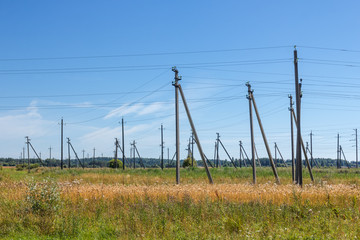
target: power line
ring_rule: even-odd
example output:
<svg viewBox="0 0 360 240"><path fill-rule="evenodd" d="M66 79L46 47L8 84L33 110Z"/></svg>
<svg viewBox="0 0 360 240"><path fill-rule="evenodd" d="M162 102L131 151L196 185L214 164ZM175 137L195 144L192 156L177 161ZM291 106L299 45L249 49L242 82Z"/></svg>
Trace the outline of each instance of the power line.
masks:
<svg viewBox="0 0 360 240"><path fill-rule="evenodd" d="M269 49L273 49L288 48L293 46L271 46L269 47L264 47L242 48L225 49L209 50L188 51L170 52L148 53L139 53L125 54L107 55L103 55L81 56L76 56L54 57L43 57L21 58L6 58L0 59L0 61L28 61L51 60L62 60L85 59L108 58L136 57L154 56L171 55L193 54L212 53L227 52L240 51L263 50Z"/></svg>

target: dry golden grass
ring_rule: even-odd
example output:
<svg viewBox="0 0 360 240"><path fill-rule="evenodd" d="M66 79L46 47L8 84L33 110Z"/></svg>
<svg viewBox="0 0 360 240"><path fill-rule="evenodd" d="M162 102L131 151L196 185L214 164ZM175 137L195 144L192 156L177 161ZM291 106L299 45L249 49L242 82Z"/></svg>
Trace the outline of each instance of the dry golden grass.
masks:
<svg viewBox="0 0 360 240"><path fill-rule="evenodd" d="M304 203L307 201L312 205L322 205L330 202L337 205L345 206L360 198L360 187L353 185L348 185L341 184L331 185L323 184L322 186L306 185L302 188L291 184L283 185L278 185L273 183L259 184L255 185L249 184L198 184L190 184L176 185L164 184L142 185L107 184L99 183L93 184L89 183L85 183L81 180L59 182L62 199L74 202L98 199L107 200L111 201L120 198L130 201L135 201L149 199L153 201L181 200L185 198L189 198L194 201L207 199L213 201L221 200L239 203L256 202L264 204L269 203L281 205L282 204L292 204L297 199ZM9 200L17 200L24 199L26 192L26 186L24 182L8 182L6 183L0 183L1 195Z"/></svg>

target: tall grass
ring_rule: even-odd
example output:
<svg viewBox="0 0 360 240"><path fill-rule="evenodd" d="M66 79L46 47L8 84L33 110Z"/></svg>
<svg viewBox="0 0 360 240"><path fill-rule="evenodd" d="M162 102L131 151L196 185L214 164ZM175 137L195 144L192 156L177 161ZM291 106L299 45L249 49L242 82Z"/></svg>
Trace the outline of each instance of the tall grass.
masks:
<svg viewBox="0 0 360 240"><path fill-rule="evenodd" d="M107 169L76 169L66 170L44 169L34 170L29 174L11 169L2 169L0 184L0 237L6 239L46 239L50 238L67 239L71 238L86 239L269 239L293 239L297 238L318 239L354 239L360 237L358 225L360 214L359 204L360 192L357 171L353 169L347 170L326 169L314 170L316 179L314 184L307 180L303 188L292 185L288 169L278 169L283 183L276 185L270 169L258 169L258 185L251 185L251 169L243 169L221 168L223 169L211 169L215 181L214 185L207 184L205 169L182 169L181 174L182 185L174 185L174 169L146 169L115 170Z"/></svg>

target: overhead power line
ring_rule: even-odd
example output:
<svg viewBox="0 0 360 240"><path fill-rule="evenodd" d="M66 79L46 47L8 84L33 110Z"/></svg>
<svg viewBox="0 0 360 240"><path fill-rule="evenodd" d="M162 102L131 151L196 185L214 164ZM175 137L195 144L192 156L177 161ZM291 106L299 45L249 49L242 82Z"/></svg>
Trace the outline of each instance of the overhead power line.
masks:
<svg viewBox="0 0 360 240"><path fill-rule="evenodd" d="M293 46L271 46L269 47L264 47L242 48L225 49L207 50L189 51L169 52L147 53L137 53L125 54L105 55L101 55L79 56L75 56L53 57L41 57L19 58L4 58L0 59L0 61L29 61L52 60L63 60L86 59L109 58L135 57L157 56L168 55L175 55L192 54L213 53L226 52L243 51L262 50L271 49L288 48Z"/></svg>

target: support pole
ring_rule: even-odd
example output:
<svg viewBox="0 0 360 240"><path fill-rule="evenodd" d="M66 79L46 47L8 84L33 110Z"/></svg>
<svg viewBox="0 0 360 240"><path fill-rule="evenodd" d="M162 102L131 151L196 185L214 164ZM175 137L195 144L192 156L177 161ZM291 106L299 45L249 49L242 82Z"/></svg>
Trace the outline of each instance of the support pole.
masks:
<svg viewBox="0 0 360 240"><path fill-rule="evenodd" d="M231 157L226 149L223 144L221 140L219 138L219 141L225 152L229 158L234 167L237 168L235 162L234 162L232 157Z"/></svg>
<svg viewBox="0 0 360 240"><path fill-rule="evenodd" d="M240 147L239 152L239 165L241 169L242 167L242 151L241 144L242 146L242 141L239 141L239 149Z"/></svg>
<svg viewBox="0 0 360 240"><path fill-rule="evenodd" d="M119 139L115 138L115 149L114 153L115 151L114 162L115 165L114 166L116 170L118 167L118 161L117 163L118 155L118 146L117 148L118 144L118 140Z"/></svg>
<svg viewBox="0 0 360 240"><path fill-rule="evenodd" d="M192 131L191 140L191 156L192 164L191 162L193 168L194 158L194 153L193 155L194 147L194 136Z"/></svg>
<svg viewBox="0 0 360 240"><path fill-rule="evenodd" d="M253 183L256 184L256 166L255 159L254 142L254 138L253 123L252 106L252 93L251 86L249 83L245 83L248 88L248 93L247 97L249 101L249 107L250 125L251 143L252 164L253 176Z"/></svg>
<svg viewBox="0 0 360 240"><path fill-rule="evenodd" d="M95 152L96 150L94 146L93 151L93 168L95 168Z"/></svg>
<svg viewBox="0 0 360 240"><path fill-rule="evenodd" d="M339 142L339 137L340 139L339 134L338 132L337 137L337 167L338 169L341 168L341 164L340 160L341 156L339 153L340 153Z"/></svg>
<svg viewBox="0 0 360 240"><path fill-rule="evenodd" d="M216 168L220 167L221 169L221 164L219 156L219 137L220 139L219 133L215 133L217 134L216 145Z"/></svg>

